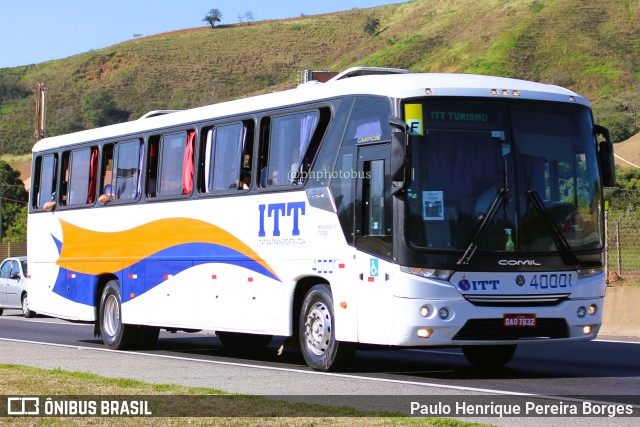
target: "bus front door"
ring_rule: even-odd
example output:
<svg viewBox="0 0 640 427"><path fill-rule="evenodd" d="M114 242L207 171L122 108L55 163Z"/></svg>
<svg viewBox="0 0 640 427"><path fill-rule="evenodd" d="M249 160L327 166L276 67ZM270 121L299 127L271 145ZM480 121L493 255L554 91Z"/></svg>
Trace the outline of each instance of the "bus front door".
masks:
<svg viewBox="0 0 640 427"><path fill-rule="evenodd" d="M358 147L357 182L355 215L356 272L358 276L358 339L362 342L385 344L393 326L392 311L388 305L393 293L392 284L392 208L390 192L390 166L389 161L390 143Z"/></svg>

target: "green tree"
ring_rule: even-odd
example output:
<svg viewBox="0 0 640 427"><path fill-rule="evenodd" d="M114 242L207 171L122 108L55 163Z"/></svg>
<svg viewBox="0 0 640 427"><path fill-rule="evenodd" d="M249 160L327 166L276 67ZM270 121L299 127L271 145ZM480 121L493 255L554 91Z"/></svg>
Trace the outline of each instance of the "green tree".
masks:
<svg viewBox="0 0 640 427"><path fill-rule="evenodd" d="M634 168L624 168L616 167L616 183L614 187L609 188L605 188L604 195L606 200L609 200L610 210L620 212L630 212L640 210L640 169Z"/></svg>
<svg viewBox="0 0 640 427"><path fill-rule="evenodd" d="M366 20L364 26L364 30L367 34L371 36L375 36L377 34L380 23L380 19L373 17L375 16L369 16Z"/></svg>
<svg viewBox="0 0 640 427"><path fill-rule="evenodd" d="M96 93L91 93L84 96L81 101L81 115L87 126L88 127L99 127L121 122L126 121L129 115L129 112L117 109L115 102L107 90L103 88Z"/></svg>
<svg viewBox="0 0 640 427"><path fill-rule="evenodd" d="M594 108L594 115L598 123L606 127L610 130L612 141L615 143L624 141L634 135L640 130L638 127L638 110L637 101L624 99L626 100L616 100L603 102Z"/></svg>
<svg viewBox="0 0 640 427"><path fill-rule="evenodd" d="M202 21L207 22L213 29L214 27L216 22L221 22L222 16L222 14L219 9L214 8L209 11L207 15L206 14Z"/></svg>
<svg viewBox="0 0 640 427"><path fill-rule="evenodd" d="M21 211L26 207L28 200L28 193L25 189L23 183L20 178L20 173L12 168L8 163L0 160L0 191L1 211L2 233L0 237L4 238L8 230L16 230L20 228L26 229L26 215L22 216ZM22 241L26 238L26 232Z"/></svg>
<svg viewBox="0 0 640 427"><path fill-rule="evenodd" d="M3 242L9 242L13 243L26 242L27 240L27 219L28 207L26 203L16 214L15 218L12 224L7 227L5 235Z"/></svg>

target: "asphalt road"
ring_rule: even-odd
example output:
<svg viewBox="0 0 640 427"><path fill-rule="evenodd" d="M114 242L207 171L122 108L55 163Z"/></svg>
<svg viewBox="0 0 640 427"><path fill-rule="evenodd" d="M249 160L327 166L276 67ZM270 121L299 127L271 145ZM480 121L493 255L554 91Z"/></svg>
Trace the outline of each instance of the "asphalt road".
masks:
<svg viewBox="0 0 640 427"><path fill-rule="evenodd" d="M358 351L351 367L345 372L334 374L317 373L310 370L296 351L286 351L281 357L276 354L282 340L275 339L265 350L239 354L226 350L212 333L203 332L194 334L161 332L156 350L141 352L121 352L106 350L100 340L93 337L93 326L43 317L23 319L18 311L7 310L0 318L0 363L15 363L33 366L91 372L106 376L132 378L155 383L178 383L191 386L210 387L232 392L276 396L324 396L321 403L332 403L330 396L336 396L336 404L350 404L361 409L392 410L397 409L391 401L388 408L380 399L371 399L367 402L352 402L343 396L469 396L532 395L553 396L566 401L583 396L598 396L599 401L637 405L640 401L640 342L636 340L618 340L602 337L598 341L570 344L520 345L513 360L501 371L484 373L468 364L459 349L403 350L381 349ZM468 418L478 421L506 425L547 425L538 418ZM638 419L597 418L597 425L621 425ZM579 425L587 425L589 420L571 419ZM548 425L558 424L550 417Z"/></svg>

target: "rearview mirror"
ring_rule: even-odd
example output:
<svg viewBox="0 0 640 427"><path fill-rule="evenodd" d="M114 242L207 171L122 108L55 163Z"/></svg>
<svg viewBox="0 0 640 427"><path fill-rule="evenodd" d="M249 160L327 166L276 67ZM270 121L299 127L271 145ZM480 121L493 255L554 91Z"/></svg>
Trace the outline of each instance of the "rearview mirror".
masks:
<svg viewBox="0 0 640 427"><path fill-rule="evenodd" d="M615 185L616 178L615 175L614 152L609 130L602 126L594 125L594 137L602 136L605 139L598 143L598 147L603 186L607 187L611 187Z"/></svg>

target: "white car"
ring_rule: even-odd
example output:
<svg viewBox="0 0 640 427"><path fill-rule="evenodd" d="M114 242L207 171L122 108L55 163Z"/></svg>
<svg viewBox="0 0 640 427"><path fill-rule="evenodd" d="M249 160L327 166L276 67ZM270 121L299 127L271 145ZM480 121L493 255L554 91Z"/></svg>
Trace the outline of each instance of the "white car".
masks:
<svg viewBox="0 0 640 427"><path fill-rule="evenodd" d="M11 257L4 260L0 266L0 316L4 309L22 309L24 317L30 318L35 316L35 312L29 309L27 293L25 289L27 281L27 256L22 256L18 257Z"/></svg>

